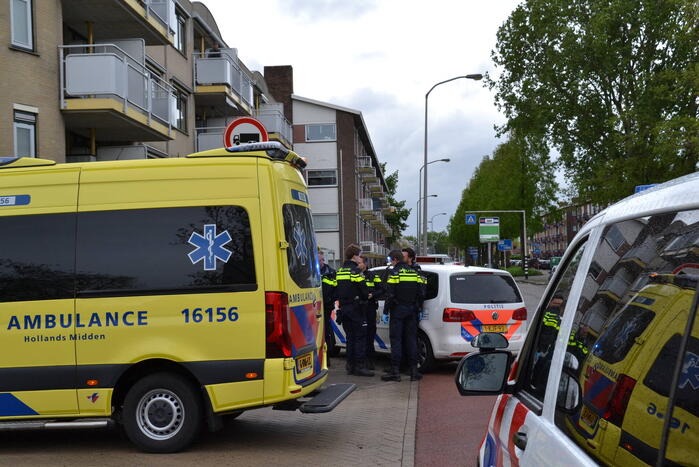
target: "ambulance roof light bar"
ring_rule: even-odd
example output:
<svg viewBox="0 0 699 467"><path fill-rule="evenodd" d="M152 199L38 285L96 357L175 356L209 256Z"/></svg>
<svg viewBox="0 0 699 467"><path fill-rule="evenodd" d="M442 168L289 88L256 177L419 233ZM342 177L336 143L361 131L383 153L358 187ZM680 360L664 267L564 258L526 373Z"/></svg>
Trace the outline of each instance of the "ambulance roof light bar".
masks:
<svg viewBox="0 0 699 467"><path fill-rule="evenodd" d="M241 144L224 148L231 153L237 153L257 151L265 151L269 157L275 160L281 160L286 161L302 169L306 167L306 161L294 152L289 150L280 143L275 141L270 141L268 142L242 143Z"/></svg>

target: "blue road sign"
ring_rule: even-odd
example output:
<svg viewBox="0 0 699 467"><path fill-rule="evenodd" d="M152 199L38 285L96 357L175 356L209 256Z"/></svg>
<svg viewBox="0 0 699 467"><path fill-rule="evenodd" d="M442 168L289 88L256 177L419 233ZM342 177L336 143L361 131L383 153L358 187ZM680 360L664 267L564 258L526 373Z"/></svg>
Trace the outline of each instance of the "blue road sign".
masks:
<svg viewBox="0 0 699 467"><path fill-rule="evenodd" d="M474 214L466 214L466 225L477 225L477 216Z"/></svg>
<svg viewBox="0 0 699 467"><path fill-rule="evenodd" d="M472 258L474 262L478 260L478 255L477 253L475 254L470 254L470 255Z"/></svg>
<svg viewBox="0 0 699 467"><path fill-rule="evenodd" d="M512 240L510 239L505 239L498 241L497 248L498 251L511 251L512 249Z"/></svg>
<svg viewBox="0 0 699 467"><path fill-rule="evenodd" d="M478 252L478 247L469 247L467 248L468 254L477 254Z"/></svg>
<svg viewBox="0 0 699 467"><path fill-rule="evenodd" d="M635 187L634 192L634 193L638 193L640 192L656 186L658 184L648 184L646 185L639 185Z"/></svg>
<svg viewBox="0 0 699 467"><path fill-rule="evenodd" d="M541 249L537 249L539 248L535 249L534 249L533 253L538 255L541 254Z"/></svg>

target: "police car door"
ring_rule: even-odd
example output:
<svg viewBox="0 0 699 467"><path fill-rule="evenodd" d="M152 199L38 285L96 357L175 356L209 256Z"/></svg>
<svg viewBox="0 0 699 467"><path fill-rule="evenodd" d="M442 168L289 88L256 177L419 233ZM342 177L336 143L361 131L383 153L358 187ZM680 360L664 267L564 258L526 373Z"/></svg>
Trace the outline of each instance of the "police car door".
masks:
<svg viewBox="0 0 699 467"><path fill-rule="evenodd" d="M2 235L0 246L0 419L9 418L78 414L75 387L74 297L75 281L75 223L79 169L64 168L2 174L2 187L0 191L0 231Z"/></svg>
<svg viewBox="0 0 699 467"><path fill-rule="evenodd" d="M558 382L556 369L563 364L562 359L566 341L559 339L561 320L567 314L574 314L584 277L577 272L587 270L590 260L585 241L581 240L569 248L564 265L555 283L549 287L540 304L530 332L535 334L533 339L529 339L517 363L517 389L513 395L503 395L498 398L481 452L482 465L596 465L576 446L560 433L553 420L553 414Z"/></svg>

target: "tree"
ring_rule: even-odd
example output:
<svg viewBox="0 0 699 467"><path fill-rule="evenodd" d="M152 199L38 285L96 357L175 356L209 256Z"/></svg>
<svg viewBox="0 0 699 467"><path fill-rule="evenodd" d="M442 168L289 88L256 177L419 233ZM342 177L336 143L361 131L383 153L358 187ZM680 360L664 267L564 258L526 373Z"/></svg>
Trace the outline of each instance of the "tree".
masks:
<svg viewBox="0 0 699 467"><path fill-rule="evenodd" d="M527 0L516 8L498 31L496 48L492 54L495 64L503 70L498 79L487 78L489 86L496 91L496 103L509 119L499 130L501 134L512 132L532 144L542 147L554 146L560 153L559 161L574 190L572 194L594 202L609 203L631 194L635 185L662 182L696 170L699 159L699 125L697 117L697 96L699 89L698 5L695 0Z"/></svg>
<svg viewBox="0 0 699 467"><path fill-rule="evenodd" d="M388 243L391 244L398 240L401 236L403 231L407 228L407 220L410 214L410 209L405 208L406 200L396 201L395 194L397 190L398 182L398 171L395 171L389 175L384 177L387 187L387 198L392 211L384 216L392 231L392 235L388 237ZM386 170L386 163L381 163L381 168L383 174Z"/></svg>
<svg viewBox="0 0 699 467"><path fill-rule="evenodd" d="M529 233L542 230L541 215L551 210L555 203L556 185L553 166L546 153L541 153L541 148L533 147L523 138L511 137L508 141L498 146L492 157L486 156L476 169L466 188L462 191L462 197L456 211L449 224L449 239L452 245L462 248L479 245L478 227L464 224L466 214L473 211L496 210L525 210L527 214L527 226ZM522 228L521 214L515 213L499 214L501 238L514 238L519 236Z"/></svg>

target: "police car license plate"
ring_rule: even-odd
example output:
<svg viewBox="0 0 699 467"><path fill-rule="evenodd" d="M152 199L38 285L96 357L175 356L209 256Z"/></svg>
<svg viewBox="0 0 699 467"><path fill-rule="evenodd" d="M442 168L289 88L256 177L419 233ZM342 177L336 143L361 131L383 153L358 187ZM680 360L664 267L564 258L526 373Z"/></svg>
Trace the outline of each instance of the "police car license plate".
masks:
<svg viewBox="0 0 699 467"><path fill-rule="evenodd" d="M588 406L583 405L580 417L580 419L584 421L589 427L594 427L597 421L598 417L594 412L587 407Z"/></svg>
<svg viewBox="0 0 699 467"><path fill-rule="evenodd" d="M308 353L297 358L296 363L297 373L302 373L311 369L313 362L313 357L312 353Z"/></svg>
<svg viewBox="0 0 699 467"><path fill-rule="evenodd" d="M483 325L483 332L487 332L506 333L507 331L507 325Z"/></svg>

